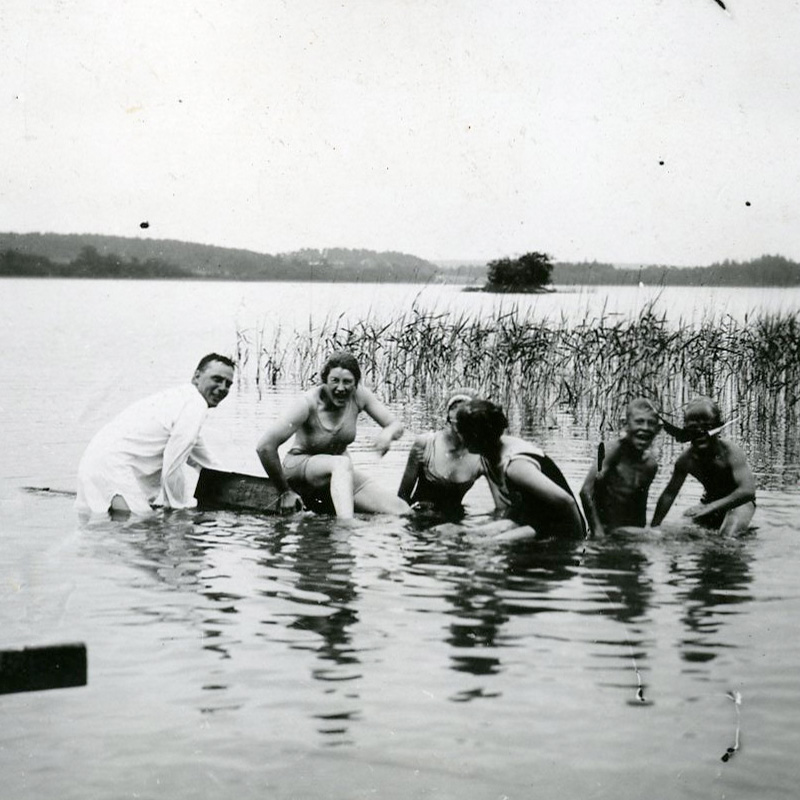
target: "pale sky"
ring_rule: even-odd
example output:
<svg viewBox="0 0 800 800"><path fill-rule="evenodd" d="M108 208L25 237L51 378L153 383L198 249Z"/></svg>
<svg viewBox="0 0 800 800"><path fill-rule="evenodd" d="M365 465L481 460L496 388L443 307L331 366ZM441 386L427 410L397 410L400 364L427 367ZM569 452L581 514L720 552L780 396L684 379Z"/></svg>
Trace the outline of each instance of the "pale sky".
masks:
<svg viewBox="0 0 800 800"><path fill-rule="evenodd" d="M275 253L306 247L340 247L403 251L430 259L491 259L532 250L546 251L559 260L697 264L777 253L800 261L800 0L727 0L728 14L712 0L119 0L4 0L0 6L0 231L90 233L177 239Z"/></svg>

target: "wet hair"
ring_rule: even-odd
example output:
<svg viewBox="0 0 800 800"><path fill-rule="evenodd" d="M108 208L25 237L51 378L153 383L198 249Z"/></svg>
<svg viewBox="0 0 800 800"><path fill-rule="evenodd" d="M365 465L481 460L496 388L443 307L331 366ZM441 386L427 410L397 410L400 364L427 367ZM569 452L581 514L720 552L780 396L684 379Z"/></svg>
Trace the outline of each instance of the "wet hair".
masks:
<svg viewBox="0 0 800 800"><path fill-rule="evenodd" d="M361 370L357 361L354 355L347 351L336 351L331 353L323 365L320 374L322 382L325 383L332 369L337 368L348 370L353 375L356 385L360 384L361 376Z"/></svg>
<svg viewBox="0 0 800 800"><path fill-rule="evenodd" d="M209 353L201 358L194 372L201 372L210 362L219 362L234 369L236 368L235 362L228 357L215 353Z"/></svg>
<svg viewBox="0 0 800 800"><path fill-rule="evenodd" d="M703 396L691 399L686 406L684 412L684 425L689 416L694 416L699 413L703 413L710 418L710 424L712 428L719 427L722 423L722 418L720 409L717 403L709 397Z"/></svg>
<svg viewBox="0 0 800 800"><path fill-rule="evenodd" d="M626 408L626 421L629 420L632 415L638 411L646 411L651 413L660 418L660 415L653 402L646 398L642 397L637 397L629 402Z"/></svg>
<svg viewBox="0 0 800 800"><path fill-rule="evenodd" d="M473 399L459 407L456 413L456 421L459 434L466 443L474 445L480 453L490 452L498 446L502 435L508 426L508 421L506 415L500 407L491 401L480 399Z"/></svg>

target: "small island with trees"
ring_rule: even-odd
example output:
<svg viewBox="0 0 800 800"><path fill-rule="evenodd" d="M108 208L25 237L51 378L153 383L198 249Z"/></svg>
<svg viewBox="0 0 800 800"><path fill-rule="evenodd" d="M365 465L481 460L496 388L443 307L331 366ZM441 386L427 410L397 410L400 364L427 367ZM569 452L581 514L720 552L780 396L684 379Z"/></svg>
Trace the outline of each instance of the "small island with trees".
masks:
<svg viewBox="0 0 800 800"><path fill-rule="evenodd" d="M508 257L491 261L487 265L487 280L483 287L477 288L468 287L466 291L478 291L496 293L542 293L555 291L551 284L551 278L553 267L550 257L544 253L533 251L512 259Z"/></svg>

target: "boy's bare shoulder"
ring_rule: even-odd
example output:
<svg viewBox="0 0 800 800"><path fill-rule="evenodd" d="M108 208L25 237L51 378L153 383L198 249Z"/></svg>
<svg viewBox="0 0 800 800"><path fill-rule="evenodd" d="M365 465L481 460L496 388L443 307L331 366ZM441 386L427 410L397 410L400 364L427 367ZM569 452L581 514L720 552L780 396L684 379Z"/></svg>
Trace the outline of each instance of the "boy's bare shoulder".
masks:
<svg viewBox="0 0 800 800"><path fill-rule="evenodd" d="M747 464L747 457L743 448L731 440L719 438L718 442L724 462L733 468L739 466Z"/></svg>
<svg viewBox="0 0 800 800"><path fill-rule="evenodd" d="M650 449L645 452L643 459L644 466L648 469L655 471L658 469L660 461L660 451L655 449Z"/></svg>
<svg viewBox="0 0 800 800"><path fill-rule="evenodd" d="M613 460L617 459L622 454L623 448L623 438L618 438L609 442L605 447L605 455L606 459Z"/></svg>
<svg viewBox="0 0 800 800"><path fill-rule="evenodd" d="M718 442L725 450L727 452L733 455L740 455L744 458L745 454L744 449L738 444L731 440L719 437Z"/></svg>

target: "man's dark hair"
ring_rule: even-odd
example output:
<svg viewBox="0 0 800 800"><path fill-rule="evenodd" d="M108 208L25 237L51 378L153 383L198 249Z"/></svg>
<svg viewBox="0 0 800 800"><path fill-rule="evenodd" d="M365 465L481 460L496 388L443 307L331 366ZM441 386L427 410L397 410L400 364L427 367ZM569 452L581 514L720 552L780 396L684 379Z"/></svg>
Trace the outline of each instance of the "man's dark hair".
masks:
<svg viewBox="0 0 800 800"><path fill-rule="evenodd" d="M215 353L209 353L200 360L194 372L202 371L210 362L218 361L234 369L237 367L234 361L228 357Z"/></svg>

